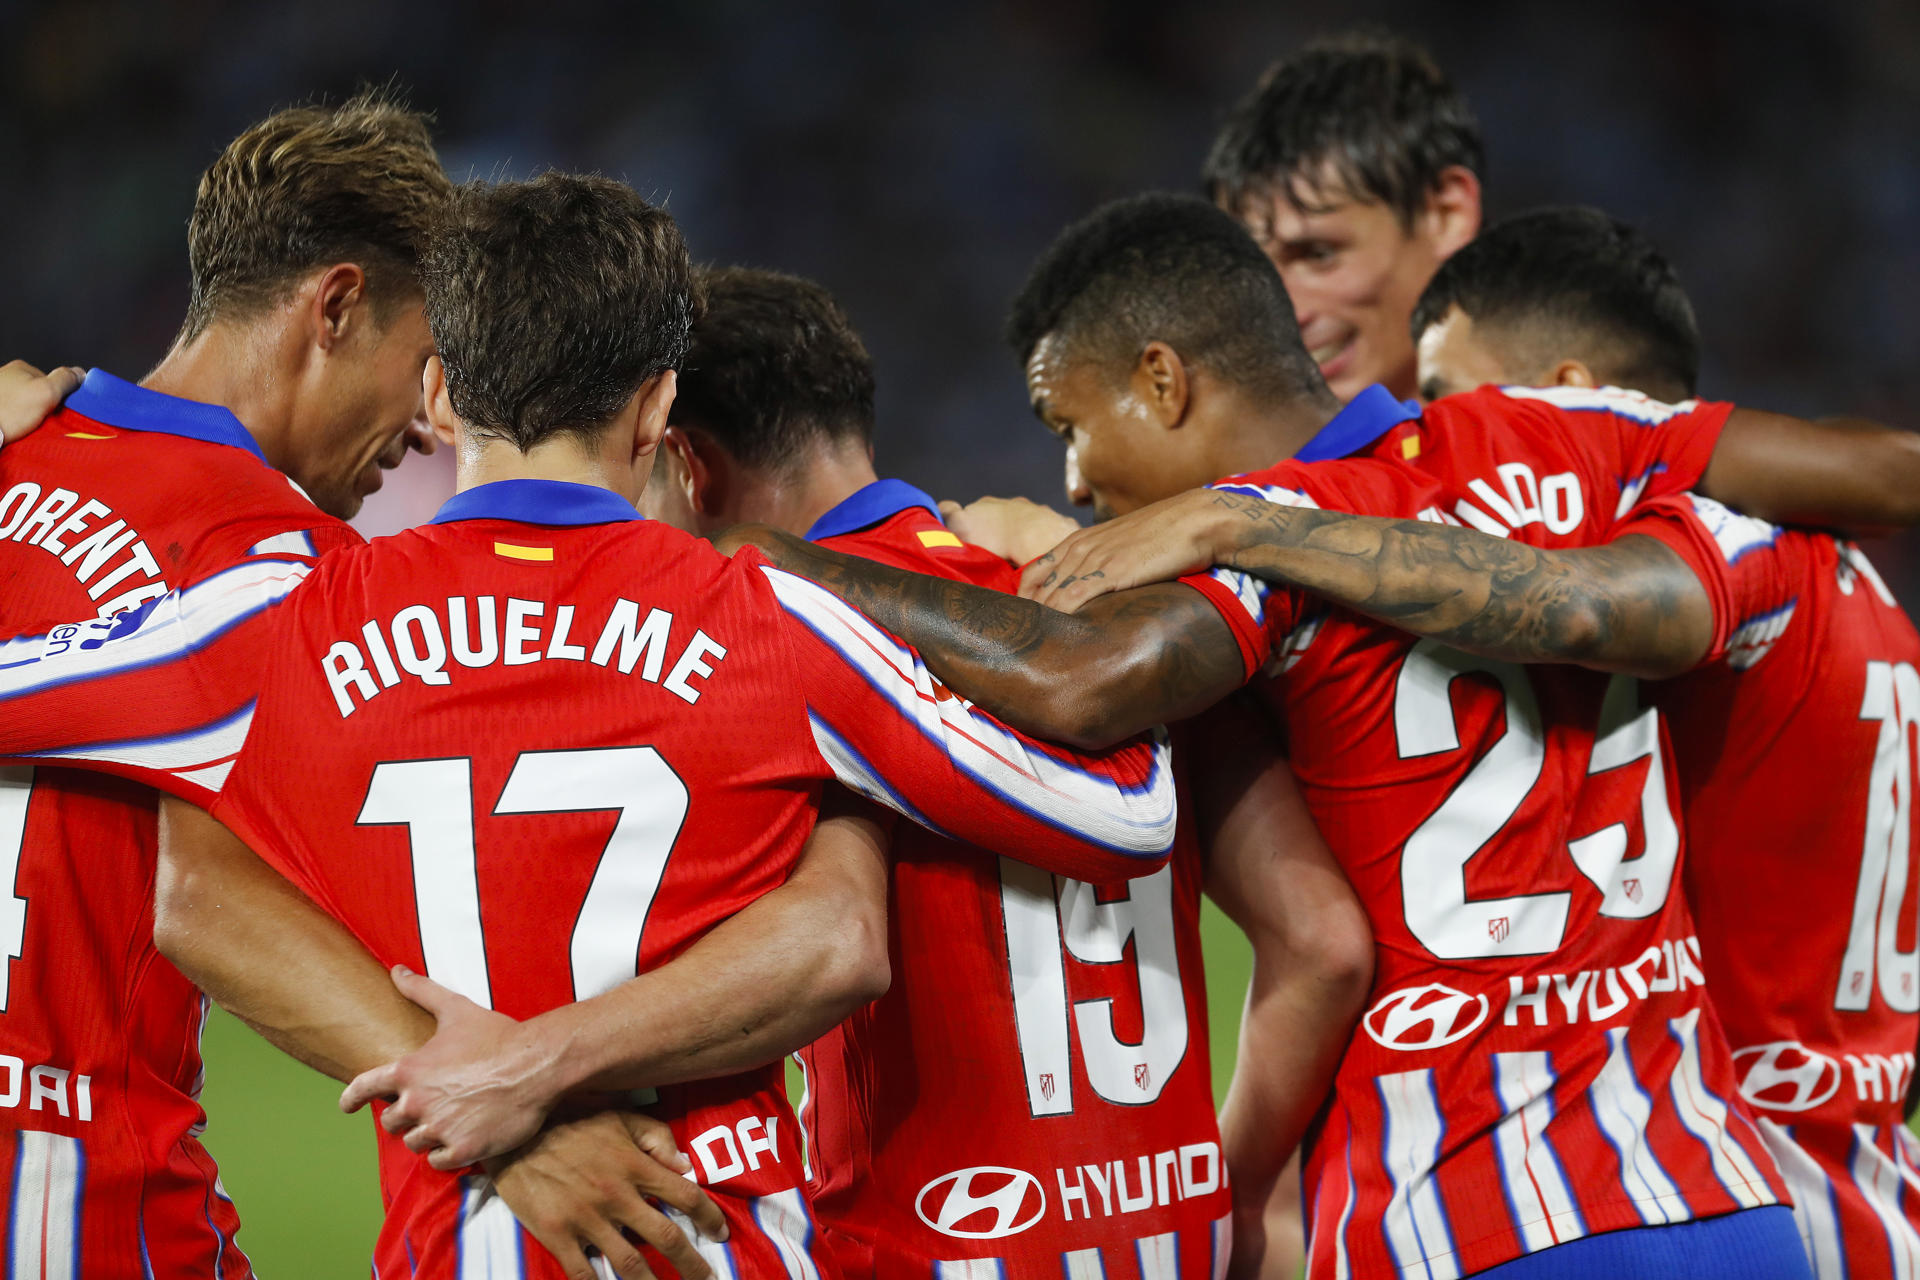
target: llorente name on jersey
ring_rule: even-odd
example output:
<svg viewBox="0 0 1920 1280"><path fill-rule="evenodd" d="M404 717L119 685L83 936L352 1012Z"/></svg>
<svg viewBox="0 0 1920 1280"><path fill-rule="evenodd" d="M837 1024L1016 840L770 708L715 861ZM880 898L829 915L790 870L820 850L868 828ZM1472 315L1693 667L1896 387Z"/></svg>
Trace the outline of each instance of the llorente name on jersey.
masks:
<svg viewBox="0 0 1920 1280"><path fill-rule="evenodd" d="M321 660L325 678L343 718L407 676L429 685L449 685L452 668L522 665L555 660L586 662L640 676L693 705L703 692L690 681L709 678L727 650L700 629L677 646L672 613L653 607L642 617L639 603L617 598L598 628L580 627L580 641L594 635L591 647L575 641L576 607L560 603L548 619L546 602L510 598L453 596L439 608L422 604L405 607L384 623L371 621L362 626L359 640L337 640ZM679 653L669 667L667 656L675 648Z"/></svg>
<svg viewBox="0 0 1920 1280"><path fill-rule="evenodd" d="M104 503L60 487L43 494L41 485L25 480L0 495L0 538L35 546L59 558L98 605L101 618L166 594L168 588L159 565L141 535ZM120 592L104 600L118 586Z"/></svg>

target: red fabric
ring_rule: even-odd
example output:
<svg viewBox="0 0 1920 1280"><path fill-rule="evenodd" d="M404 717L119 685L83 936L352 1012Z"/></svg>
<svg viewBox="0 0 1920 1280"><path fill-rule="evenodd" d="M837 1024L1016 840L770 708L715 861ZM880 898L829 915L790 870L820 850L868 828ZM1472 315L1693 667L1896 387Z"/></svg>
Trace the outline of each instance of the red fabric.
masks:
<svg viewBox="0 0 1920 1280"><path fill-rule="evenodd" d="M1285 726L1295 771L1318 823L1368 909L1377 942L1375 987L1306 1170L1314 1278L1427 1266L1436 1277L1471 1273L1583 1234L1703 1216L1784 1200L1777 1173L1738 1097L1732 1062L1703 986L1701 954L1679 880L1678 785L1664 731L1632 682L1567 668L1520 669L1471 660L1319 605L1308 597L1219 572L1188 580L1219 605L1266 676L1259 687ZM1450 518L1543 546L1586 546L1614 532L1621 495L1696 477L1707 456L1697 442L1725 412L1626 405L1653 425L1602 409L1571 410L1490 389L1442 402L1376 442L1377 460L1279 467L1219 486L1364 514Z"/></svg>
<svg viewBox="0 0 1920 1280"><path fill-rule="evenodd" d="M9 1196L53 1232L75 1222L81 1277L248 1275L249 1265L232 1240L239 1221L197 1136L205 1118L198 1104L202 997L152 946L152 895L155 867L154 793L121 781L45 767L6 771L9 818L20 822L17 867L0 889L24 905L16 957L7 959L0 1029L0 1099L9 1100L0 1127L0 1172ZM0 452L0 557L10 629L34 632L65 619L137 605L172 587L188 586L247 556L250 547L278 535L305 532L317 551L358 542L351 530L316 509L285 480L244 449L161 433L113 428L64 409L34 434ZM58 1152L74 1139L84 1160L67 1166ZM0 926L0 954L13 941Z"/></svg>
<svg viewBox="0 0 1920 1280"><path fill-rule="evenodd" d="M1100 1273L1113 1277L1141 1273L1138 1249L1147 1250L1146 1274L1207 1277L1224 1258L1228 1205L1211 1090L1204 979L1198 927L1202 863L1184 815L1171 867L1110 893L1063 881L1060 899L1048 874L901 823L896 830L890 908L892 983L888 994L803 1053L813 1193L825 1236L849 1273L925 1280L945 1261L995 1259L1001 1276L1058 1280L1066 1253L1097 1249ZM1019 570L979 548L955 544L934 516L916 506L862 530L823 540L824 546L906 569L1012 592ZM1078 919L1070 950L1060 920L1097 901L1109 902L1121 954L1100 958L1092 912ZM956 1192L983 1198L1004 1191L1019 1202L945 1218ZM1017 1007L1034 1020L1024 1041L1016 1019L1016 988L1025 992ZM1089 1051L1103 1067L1099 1087L1088 1074Z"/></svg>
<svg viewBox="0 0 1920 1280"><path fill-rule="evenodd" d="M1920 637L1858 548L1828 536L1779 530L1698 498L1653 503L1626 531L1658 537L1686 557L1709 588L1723 619L1709 666L1654 688L1672 731L1691 850L1686 875L1716 1005L1728 1032L1742 1089L1788 1182L1817 1273L1871 1280L1910 1274L1920 1255L1920 1198L1902 1111L1920 1028L1920 958L1914 954L1920 860L1914 859L1914 725L1920 713Z"/></svg>

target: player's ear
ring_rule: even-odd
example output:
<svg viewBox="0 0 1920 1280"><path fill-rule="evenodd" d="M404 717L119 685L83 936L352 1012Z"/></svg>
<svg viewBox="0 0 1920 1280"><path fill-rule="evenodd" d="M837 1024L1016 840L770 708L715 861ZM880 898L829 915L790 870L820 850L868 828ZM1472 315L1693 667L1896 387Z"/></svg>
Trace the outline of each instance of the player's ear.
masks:
<svg viewBox="0 0 1920 1280"><path fill-rule="evenodd" d="M1132 377L1132 390L1157 418L1164 429L1176 428L1184 421L1189 406L1190 386L1187 370L1179 354L1165 342L1154 341L1148 343L1136 363Z"/></svg>
<svg viewBox="0 0 1920 1280"><path fill-rule="evenodd" d="M666 429L667 421L677 390L677 372L669 369L647 380L636 392L637 411L635 419L632 456L637 459L656 450Z"/></svg>
<svg viewBox="0 0 1920 1280"><path fill-rule="evenodd" d="M315 346L329 351L349 337L358 326L370 324L371 318L367 295L367 279L364 271L354 263L340 263L326 268L313 278L312 293L303 296L304 309Z"/></svg>
<svg viewBox="0 0 1920 1280"><path fill-rule="evenodd" d="M663 447L671 452L676 461L676 476L687 506L699 516L713 514L713 507L709 500L716 477L708 455L692 433L679 427L668 427Z"/></svg>
<svg viewBox="0 0 1920 1280"><path fill-rule="evenodd" d="M436 353L427 359L422 376L425 415L435 438L449 447L454 446L457 417L451 405L443 364Z"/></svg>
<svg viewBox="0 0 1920 1280"><path fill-rule="evenodd" d="M1555 386L1569 386L1587 388L1599 387L1602 383L1589 367L1579 360L1568 359L1558 362L1550 371L1547 384Z"/></svg>
<svg viewBox="0 0 1920 1280"><path fill-rule="evenodd" d="M1431 241L1439 257L1445 258L1464 246L1478 234L1482 218L1481 188L1479 179L1465 166L1453 165L1443 169L1429 191L1419 216L1418 225Z"/></svg>

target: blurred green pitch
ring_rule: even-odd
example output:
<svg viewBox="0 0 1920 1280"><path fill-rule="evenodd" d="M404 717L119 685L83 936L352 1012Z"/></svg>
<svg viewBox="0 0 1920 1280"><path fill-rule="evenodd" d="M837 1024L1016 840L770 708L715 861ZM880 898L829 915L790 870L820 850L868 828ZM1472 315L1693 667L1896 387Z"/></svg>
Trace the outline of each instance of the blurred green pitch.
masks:
<svg viewBox="0 0 1920 1280"><path fill-rule="evenodd" d="M371 1121L365 1114L345 1118L337 1110L338 1085L279 1054L234 1019L215 1010L205 1036L207 1076L203 1097L210 1121L204 1140L220 1163L224 1185L239 1207L242 1223L239 1241L263 1278L367 1276L372 1246L381 1218ZM1203 920L1207 959L1213 1066L1217 1094L1229 1076L1249 965L1248 951L1242 935L1208 902Z"/></svg>

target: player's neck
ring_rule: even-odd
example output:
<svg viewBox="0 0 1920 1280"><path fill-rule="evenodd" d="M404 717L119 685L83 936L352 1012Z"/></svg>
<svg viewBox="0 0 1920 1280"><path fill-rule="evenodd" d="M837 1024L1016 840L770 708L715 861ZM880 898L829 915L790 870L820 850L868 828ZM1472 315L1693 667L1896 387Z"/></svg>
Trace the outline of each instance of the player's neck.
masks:
<svg viewBox="0 0 1920 1280"><path fill-rule="evenodd" d="M878 478L866 446L855 444L820 449L795 475L777 475L737 468L732 481L740 487L732 505L735 510L753 513L742 518L767 524L803 537L823 515Z"/></svg>
<svg viewBox="0 0 1920 1280"><path fill-rule="evenodd" d="M1295 455L1339 412L1341 404L1329 394L1322 398L1265 399L1249 394L1235 394L1226 403L1210 406L1210 412L1215 418L1209 448L1209 473L1218 477L1265 469Z"/></svg>
<svg viewBox="0 0 1920 1280"><path fill-rule="evenodd" d="M141 381L142 386L159 393L223 407L233 414L259 445L270 464L283 470L293 415L293 380L286 376L270 336L226 325L212 324L188 342L175 345Z"/></svg>
<svg viewBox="0 0 1920 1280"><path fill-rule="evenodd" d="M634 503L645 481L636 476L631 457L604 442L597 448L571 435L558 435L524 452L504 440L462 432L457 438L456 491L463 491L503 480L548 480L607 489Z"/></svg>

